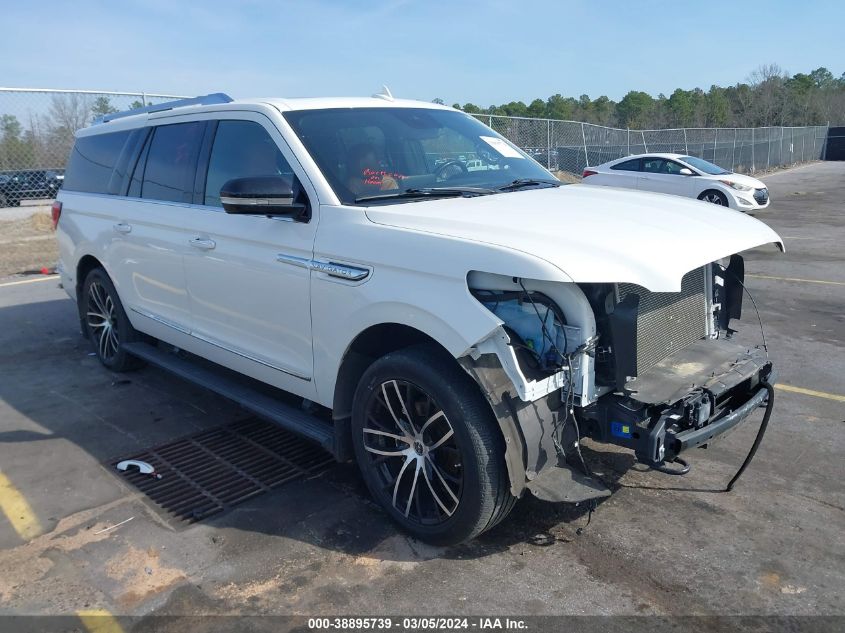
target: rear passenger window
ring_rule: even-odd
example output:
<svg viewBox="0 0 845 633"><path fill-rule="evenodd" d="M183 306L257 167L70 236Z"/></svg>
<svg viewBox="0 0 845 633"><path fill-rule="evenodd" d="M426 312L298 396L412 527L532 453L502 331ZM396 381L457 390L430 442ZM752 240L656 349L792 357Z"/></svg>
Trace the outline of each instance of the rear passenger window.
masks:
<svg viewBox="0 0 845 633"><path fill-rule="evenodd" d="M109 193L109 184L114 169L120 155L130 135L130 131L85 136L78 138L75 143L66 169L63 189L88 193Z"/></svg>
<svg viewBox="0 0 845 633"><path fill-rule="evenodd" d="M640 159L635 159L627 161L611 166L611 170L640 171Z"/></svg>
<svg viewBox="0 0 845 633"><path fill-rule="evenodd" d="M155 128L148 150L145 167L139 162L139 168L144 167L141 189L141 198L176 202L191 203L193 195L193 184L199 151L205 124L201 122L185 123L159 126Z"/></svg>
<svg viewBox="0 0 845 633"><path fill-rule="evenodd" d="M292 174L292 170L268 132L258 123L247 121L224 120L219 122L209 160L204 199L205 205L221 207L220 190L226 182L235 178Z"/></svg>

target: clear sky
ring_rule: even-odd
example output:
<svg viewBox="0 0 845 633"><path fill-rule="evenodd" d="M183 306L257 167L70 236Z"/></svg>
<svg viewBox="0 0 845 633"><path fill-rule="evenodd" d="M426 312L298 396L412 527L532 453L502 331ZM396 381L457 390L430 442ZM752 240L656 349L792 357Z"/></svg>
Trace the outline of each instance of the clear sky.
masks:
<svg viewBox="0 0 845 633"><path fill-rule="evenodd" d="M674 89L736 84L762 63L776 63L792 74L825 66L839 77L845 70L845 1L758 1L659 2L650 0L573 2L530 0L471 2L431 0L299 0L208 0L192 3L175 0L38 0L30 2L4 2L0 57L0 84L13 87L74 88L192 94L223 91L235 96L285 96L370 95L386 83L396 96L429 100L439 96L449 104L471 102L481 106L559 94L570 96L605 94L616 101L631 89L668 94Z"/></svg>

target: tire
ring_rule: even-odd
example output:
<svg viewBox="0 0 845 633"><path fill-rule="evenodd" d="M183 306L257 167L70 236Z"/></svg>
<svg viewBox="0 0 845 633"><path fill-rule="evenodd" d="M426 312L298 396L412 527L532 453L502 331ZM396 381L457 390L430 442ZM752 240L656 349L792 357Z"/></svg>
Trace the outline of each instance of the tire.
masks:
<svg viewBox="0 0 845 633"><path fill-rule="evenodd" d="M703 192L698 196L698 199L719 206L730 207L726 196L720 191L711 189Z"/></svg>
<svg viewBox="0 0 845 633"><path fill-rule="evenodd" d="M124 343L143 340L143 336L132 327L121 304L116 290L107 273L101 268L94 268L89 272L84 281L80 298L80 312L87 335L94 345L95 352L102 365L115 372L129 371L143 366L143 361L129 354L123 347Z"/></svg>
<svg viewBox="0 0 845 633"><path fill-rule="evenodd" d="M352 416L352 437L357 462L371 494L401 528L419 540L435 545L452 545L472 539L502 520L512 508L516 500L512 495L504 459L504 441L492 411L475 383L450 356L432 345L419 345L388 354L374 362L362 376L354 397Z"/></svg>

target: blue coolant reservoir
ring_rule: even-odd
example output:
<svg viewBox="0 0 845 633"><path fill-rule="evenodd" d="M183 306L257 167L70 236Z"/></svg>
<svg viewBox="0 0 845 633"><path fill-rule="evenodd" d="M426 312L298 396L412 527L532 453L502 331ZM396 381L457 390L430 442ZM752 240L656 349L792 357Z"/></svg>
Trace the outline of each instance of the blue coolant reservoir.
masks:
<svg viewBox="0 0 845 633"><path fill-rule="evenodd" d="M580 329L561 325L555 317L554 311L542 303L521 302L515 299L506 301L483 303L486 307L504 322L506 326L518 334L526 346L535 351L543 364L560 364L560 358L554 350L555 348L562 353L569 353L577 346L580 334ZM544 335L543 326L545 326L547 336Z"/></svg>

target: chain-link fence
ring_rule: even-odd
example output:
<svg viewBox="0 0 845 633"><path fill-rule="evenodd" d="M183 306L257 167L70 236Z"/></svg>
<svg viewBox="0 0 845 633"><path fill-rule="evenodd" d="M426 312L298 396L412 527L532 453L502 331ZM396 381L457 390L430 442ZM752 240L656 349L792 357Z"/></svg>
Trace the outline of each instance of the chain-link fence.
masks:
<svg viewBox="0 0 845 633"><path fill-rule="evenodd" d="M702 157L728 169L747 173L822 158L827 127L783 127L735 129L731 128L647 130L624 130L578 122L485 115L475 115L482 121L522 148L550 170L580 175L584 168L631 154L647 152L677 152ZM173 95L84 91L0 88L0 207L14 206L26 199L50 199L62 184L64 167L72 145L75 131L102 115L180 97Z"/></svg>
<svg viewBox="0 0 845 633"><path fill-rule="evenodd" d="M621 129L570 121L536 119L479 114L474 116L522 148L550 170L580 175L585 168L629 155L651 152L679 153L703 158L731 171L751 173L823 158L828 126L744 128L688 128L653 130Z"/></svg>
<svg viewBox="0 0 845 633"><path fill-rule="evenodd" d="M152 104L178 97L170 95L143 93L126 93L71 90L15 89L0 88L0 207L15 206L28 199L51 199L61 185L64 175L64 168L74 140L75 131L90 124L95 118L109 113Z"/></svg>

